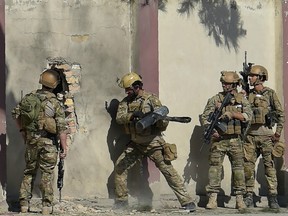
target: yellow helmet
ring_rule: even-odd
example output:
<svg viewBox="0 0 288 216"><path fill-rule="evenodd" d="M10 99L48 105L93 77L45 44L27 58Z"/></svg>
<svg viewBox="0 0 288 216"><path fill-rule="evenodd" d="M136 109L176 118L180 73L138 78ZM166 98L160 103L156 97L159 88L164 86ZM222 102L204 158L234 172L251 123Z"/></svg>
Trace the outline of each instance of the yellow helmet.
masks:
<svg viewBox="0 0 288 216"><path fill-rule="evenodd" d="M59 74L55 71L51 69L48 69L44 71L40 76L39 83L45 86L53 89L56 88L59 82Z"/></svg>
<svg viewBox="0 0 288 216"><path fill-rule="evenodd" d="M142 79L141 78L137 73L133 72L128 72L130 73L125 74L121 79L119 83L118 82L119 87L123 88L127 88L131 87L134 82L139 81L142 83Z"/></svg>
<svg viewBox="0 0 288 216"><path fill-rule="evenodd" d="M238 75L235 71L221 71L220 83L221 82L229 83L233 84L231 83L236 83L238 86L240 82L240 77Z"/></svg>
<svg viewBox="0 0 288 216"><path fill-rule="evenodd" d="M263 77L262 81L268 80L268 72L266 68L260 65L253 65L251 68L250 72L249 74L262 76Z"/></svg>

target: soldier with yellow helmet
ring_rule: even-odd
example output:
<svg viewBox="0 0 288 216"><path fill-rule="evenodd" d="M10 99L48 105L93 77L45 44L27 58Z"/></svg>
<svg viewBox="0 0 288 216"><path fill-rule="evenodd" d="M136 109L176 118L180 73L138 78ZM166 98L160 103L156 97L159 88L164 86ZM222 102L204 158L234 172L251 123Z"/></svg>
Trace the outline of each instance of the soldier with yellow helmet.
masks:
<svg viewBox="0 0 288 216"><path fill-rule="evenodd" d="M125 89L126 96L120 103L118 107L116 118L117 123L121 125L125 128L125 132L131 136L131 140L128 146L116 161L114 170L115 172L115 208L125 208L128 206L127 171L135 164L137 160L146 156L150 158L165 177L169 185L177 197L182 207L192 212L196 210L196 206L184 186L184 182L178 174L171 163L171 160L163 154L164 150L168 145L163 138L162 133L168 125L168 120L160 120L140 132L136 127L136 122L142 118L146 114L162 106L161 102L156 95L146 92L143 88L142 78L136 73L131 72L124 75L120 81L119 86Z"/></svg>
<svg viewBox="0 0 288 216"><path fill-rule="evenodd" d="M222 84L223 91L217 94L208 100L203 113L201 116L201 123L207 128L211 124L210 117L221 105L226 95L231 93L232 97L228 104L224 104L220 118L218 122L224 125L225 130L220 130L219 128L215 128L210 142L211 143L209 159L209 169L208 174L209 182L206 188L209 200L206 206L207 209L213 209L217 208L217 196L221 188L221 184L222 166L225 155L229 157L232 169L232 183L233 191L236 196L236 209L242 209L246 207L243 200L243 196L245 192L245 187L243 151L241 137L246 125L251 121L252 115L252 111L249 103L243 94L236 91L240 83L240 79L237 73L233 71L222 71L221 74L220 81Z"/></svg>
<svg viewBox="0 0 288 216"><path fill-rule="evenodd" d="M57 160L57 154L58 156L55 140L60 139L60 144L63 151L59 156L64 159L67 153L66 136L66 127L64 110L60 102L52 92L57 86L59 82L59 73L53 70L49 69L43 72L40 76L39 83L42 84L42 88L25 95L18 105L12 110L12 116L16 121L22 135L25 140L25 159L26 165L22 182L20 188L19 198L21 210L21 213L27 213L30 209L30 201L32 197L32 191L38 168L40 169L40 189L42 193L42 215L52 214L53 196L53 175ZM28 122L26 114L29 110L30 114L34 113L35 115L34 121ZM36 103L33 107L32 101ZM39 106L35 106L37 102ZM25 103L28 106L24 106Z"/></svg>
<svg viewBox="0 0 288 216"><path fill-rule="evenodd" d="M273 89L264 86L264 82L268 80L268 72L266 68L260 65L253 65L248 76L250 86L252 86L248 95L248 99L251 105L254 114L252 119L250 128L244 144L245 160L244 167L245 165L246 193L245 202L248 207L254 207L253 196L255 180L255 164L258 157L262 155L263 162L265 169L265 176L268 183L268 199L269 207L273 209L278 209L279 207L277 200L277 180L275 166L273 160L273 144L279 142L284 123L284 111L276 93ZM275 134L273 131L274 124L276 125ZM279 150L277 148L276 154Z"/></svg>

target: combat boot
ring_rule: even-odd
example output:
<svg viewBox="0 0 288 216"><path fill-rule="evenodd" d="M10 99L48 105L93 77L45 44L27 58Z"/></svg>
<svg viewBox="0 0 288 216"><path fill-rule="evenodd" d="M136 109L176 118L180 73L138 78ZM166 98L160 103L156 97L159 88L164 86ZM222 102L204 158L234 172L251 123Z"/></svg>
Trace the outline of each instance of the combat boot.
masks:
<svg viewBox="0 0 288 216"><path fill-rule="evenodd" d="M280 207L277 200L277 195L271 195L270 197L269 195L268 201L269 207L272 209L279 209Z"/></svg>
<svg viewBox="0 0 288 216"><path fill-rule="evenodd" d="M217 208L217 193L211 193L207 196L209 196L209 200L206 206L206 209L213 209Z"/></svg>
<svg viewBox="0 0 288 216"><path fill-rule="evenodd" d="M243 195L236 195L236 209L242 209L246 208L246 206L243 199Z"/></svg>
<svg viewBox="0 0 288 216"><path fill-rule="evenodd" d="M23 213L27 213L29 211L29 207L27 206L21 206L20 210L22 214Z"/></svg>
<svg viewBox="0 0 288 216"><path fill-rule="evenodd" d="M20 203L20 209L21 213L25 213L29 212L29 202L24 200L21 200Z"/></svg>
<svg viewBox="0 0 288 216"><path fill-rule="evenodd" d="M190 211L188 212L192 212L196 211L196 206L194 202L191 202L187 204L182 206L184 209Z"/></svg>
<svg viewBox="0 0 288 216"><path fill-rule="evenodd" d="M247 208L251 208L254 207L253 194L254 193L247 193L245 196L244 201Z"/></svg>
<svg viewBox="0 0 288 216"><path fill-rule="evenodd" d="M52 207L50 206L43 206L42 209L42 215L47 215L52 214Z"/></svg>

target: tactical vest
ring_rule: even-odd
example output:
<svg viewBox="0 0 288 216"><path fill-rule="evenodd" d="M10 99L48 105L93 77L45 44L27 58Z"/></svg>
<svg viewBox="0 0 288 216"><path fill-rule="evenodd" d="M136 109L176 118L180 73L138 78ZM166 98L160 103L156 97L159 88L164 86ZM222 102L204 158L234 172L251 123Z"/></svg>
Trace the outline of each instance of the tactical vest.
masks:
<svg viewBox="0 0 288 216"><path fill-rule="evenodd" d="M153 112L153 107L147 107L149 106L147 102L152 95L150 94L144 93L141 98L138 99L131 102L127 102L129 103L127 104L128 108L127 112L129 113L133 113L135 111L141 111L144 113L150 112L152 110ZM126 134L134 134L138 133L136 129L136 122L128 122L130 123L124 124L124 129ZM152 127L149 127L140 133L143 135L148 135L152 134Z"/></svg>
<svg viewBox="0 0 288 216"><path fill-rule="evenodd" d="M250 92L249 95L248 99L250 104L253 111L253 115L252 119L251 124L265 124L266 122L265 117L269 112L271 109L270 99L271 97L271 91L268 90L270 89L266 87L263 92L259 93L254 92Z"/></svg>
<svg viewBox="0 0 288 216"><path fill-rule="evenodd" d="M222 109L222 114L224 114L226 112L243 112L243 94L237 93L236 92L234 96L231 100L229 104ZM224 131L224 136L225 134L229 135L236 134L241 134L242 130L242 128L241 121L237 119L233 119L227 122L227 129L225 133ZM224 96L223 94L219 94L220 102L222 103Z"/></svg>

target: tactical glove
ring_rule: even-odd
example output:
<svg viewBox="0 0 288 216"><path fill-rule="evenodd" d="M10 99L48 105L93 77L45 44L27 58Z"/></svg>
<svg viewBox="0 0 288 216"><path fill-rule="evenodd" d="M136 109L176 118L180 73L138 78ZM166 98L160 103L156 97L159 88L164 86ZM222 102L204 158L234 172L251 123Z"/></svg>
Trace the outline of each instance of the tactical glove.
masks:
<svg viewBox="0 0 288 216"><path fill-rule="evenodd" d="M144 113L141 111L134 111L131 118L132 120L136 119L140 119L144 117Z"/></svg>
<svg viewBox="0 0 288 216"><path fill-rule="evenodd" d="M224 120L222 121L227 121L227 122L233 119L234 117L234 113L232 112L227 111L222 115L221 115L220 119Z"/></svg>

